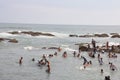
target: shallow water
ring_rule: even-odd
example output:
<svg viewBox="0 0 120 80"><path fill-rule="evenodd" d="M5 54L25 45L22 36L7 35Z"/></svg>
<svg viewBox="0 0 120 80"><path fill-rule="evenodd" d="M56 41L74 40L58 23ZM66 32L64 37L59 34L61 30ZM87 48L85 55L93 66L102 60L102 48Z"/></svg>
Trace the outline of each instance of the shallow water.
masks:
<svg viewBox="0 0 120 80"><path fill-rule="evenodd" d="M117 26L113 28L113 26L108 27L102 26L101 27L97 26L98 27L92 26L75 26L67 25L69 26L62 25L56 26L58 25L42 25L24 24L0 24L0 32L4 32L18 30L25 30L49 32L56 32L58 36L53 38L49 37L40 37L42 36L34 37L26 35L11 35L0 33L0 37L11 38L16 38L20 42L16 44L12 43L8 43L7 41L3 42L0 42L0 80L104 80L105 76L109 75L111 76L111 80L120 80L120 56L118 53L118 58L112 59L114 58L109 59L107 56L107 53L101 54L103 58L104 63L101 67L98 63L98 62L97 58L94 59L90 58L86 52L81 52L81 55L87 58L87 60L91 60L93 64L89 66L84 70L82 70L83 59L73 57L73 54L72 54L74 50L78 51L78 46L73 44L80 43L90 43L92 38L71 38L66 36L66 34L70 34L74 33L78 34L89 33L94 33L98 32L102 33L103 32L107 33L114 32L119 32L119 26ZM39 60L40 60L43 54L52 54L57 50L40 49L43 47L50 47L52 46L56 46L56 47L60 46L64 49L63 50L62 52L58 52L58 56L54 56L53 58L46 58L50 61L51 67L51 73L49 74L45 72L46 68L46 66L42 67L37 66L38 59ZM96 44L103 44L107 41L112 42L119 43L119 38L112 39L110 38L94 38L98 43ZM112 62L117 66L118 70L113 72L109 68L108 62ZM62 58L62 54L65 50L69 53L67 58ZM23 57L23 64L20 66L18 63L19 59L22 55ZM103 74L100 73L100 69L101 69L105 70ZM32 62L31 58L35 58L35 62ZM25 47L30 48L32 49L28 50L30 49L25 49ZM110 29L108 30L106 32L106 29Z"/></svg>
<svg viewBox="0 0 120 80"><path fill-rule="evenodd" d="M46 68L45 66L43 67L41 67L37 66L37 61L38 60L40 60L42 55L41 54L42 52L46 52L42 54L47 54L55 52L50 50L48 51L29 51L13 49L8 50L4 49L5 50L1 50L0 55L0 75L1 80L36 80L71 80L75 79L76 80L82 79L83 80L104 80L104 76L110 75L112 80L118 80L120 79L119 75L120 76L119 72L120 66L120 59L119 61L120 55L118 55L118 58L114 59L110 59L107 57L107 53L101 54L101 55L103 58L104 63L101 67L98 63L98 62L97 58L93 59L88 57L88 55L86 52L82 52L81 55L86 57L88 59L86 60L91 60L93 64L85 69L81 69L83 63L83 59L79 58L74 58L72 54L74 52L69 51L68 53L68 57L67 58L63 58L62 55L63 52L58 53L58 56L54 56L53 58L48 58L49 62L50 60L51 68L51 73L49 74L45 72ZM118 70L116 71L111 71L109 68L109 64L108 66L109 61L114 63L117 66ZM18 59L21 57L19 56L23 56L23 64L20 66L18 63ZM36 60L35 62L33 62L30 60L34 57ZM103 69L104 71L104 73L102 74L100 73L100 69ZM97 57L97 54L96 55Z"/></svg>

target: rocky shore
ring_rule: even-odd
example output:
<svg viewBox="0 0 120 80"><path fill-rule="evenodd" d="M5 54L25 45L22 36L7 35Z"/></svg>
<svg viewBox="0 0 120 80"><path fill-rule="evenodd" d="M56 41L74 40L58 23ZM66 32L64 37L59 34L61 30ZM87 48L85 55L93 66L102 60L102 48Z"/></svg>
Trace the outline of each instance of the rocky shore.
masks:
<svg viewBox="0 0 120 80"><path fill-rule="evenodd" d="M41 36L39 35L46 36L55 36L55 35L48 33L39 32L27 31L20 31L22 32L16 31L12 31L14 32L7 32L11 34L17 34L15 35L21 34L25 34L33 36Z"/></svg>
<svg viewBox="0 0 120 80"><path fill-rule="evenodd" d="M14 39L6 38L0 38L0 42L5 41L7 41L13 43L18 43L18 40Z"/></svg>
<svg viewBox="0 0 120 80"><path fill-rule="evenodd" d="M95 37L102 37L100 38L104 37L103 38L107 37L116 38L120 38L120 34L116 33L111 33L109 34L104 33L100 34L90 34L80 35L74 34L70 34L69 37L80 37L84 38Z"/></svg>
<svg viewBox="0 0 120 80"><path fill-rule="evenodd" d="M103 38L101 37L105 38L109 37L114 38L120 38L120 34L116 33L112 33L108 34L104 33L99 34L100 33L96 34L87 34L83 35L73 34L69 34L68 37L74 37L85 38L94 37L98 37ZM25 34L33 36L49 36L52 37L50 36L55 37L55 35L51 33L40 32L28 31L13 31L11 32L7 32L10 34L16 35Z"/></svg>
<svg viewBox="0 0 120 80"><path fill-rule="evenodd" d="M120 53L120 45L114 45L108 46L108 47L107 49L106 45L101 45L103 46L96 46L96 51L98 52L102 52L102 51L106 52L110 52L109 51L113 53ZM94 48L90 47L92 45L89 43L79 43L74 45L78 45L80 50L83 51L93 51L93 49Z"/></svg>

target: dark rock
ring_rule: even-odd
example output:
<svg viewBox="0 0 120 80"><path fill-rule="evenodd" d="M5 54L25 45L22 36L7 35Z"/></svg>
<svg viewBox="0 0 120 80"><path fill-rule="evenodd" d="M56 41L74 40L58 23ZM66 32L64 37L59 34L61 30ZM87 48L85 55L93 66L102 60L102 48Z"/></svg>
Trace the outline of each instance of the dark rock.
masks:
<svg viewBox="0 0 120 80"><path fill-rule="evenodd" d="M12 31L14 32L9 32L7 33L14 34L19 34L19 32L17 31Z"/></svg>
<svg viewBox="0 0 120 80"><path fill-rule="evenodd" d="M7 33L14 34L27 34L33 36L38 36L42 35L47 36L55 36L55 35L48 33L37 32L29 31L23 31L19 33L18 31L12 31L14 32L9 32Z"/></svg>
<svg viewBox="0 0 120 80"><path fill-rule="evenodd" d="M94 37L94 35L81 35L78 37Z"/></svg>
<svg viewBox="0 0 120 80"><path fill-rule="evenodd" d="M120 35L118 34L111 36L111 38L120 38Z"/></svg>
<svg viewBox="0 0 120 80"><path fill-rule="evenodd" d="M58 49L58 47L50 47L47 49Z"/></svg>
<svg viewBox="0 0 120 80"><path fill-rule="evenodd" d="M102 33L104 34L94 34L95 37L109 37L109 35L107 34Z"/></svg>
<svg viewBox="0 0 120 80"><path fill-rule="evenodd" d="M82 51L87 51L89 49L85 46L80 46L79 50L80 49Z"/></svg>
<svg viewBox="0 0 120 80"><path fill-rule="evenodd" d="M47 49L47 47L42 47L42 49Z"/></svg>
<svg viewBox="0 0 120 80"><path fill-rule="evenodd" d="M78 35L72 34L74 35L70 34L69 37L78 37Z"/></svg>
<svg viewBox="0 0 120 80"><path fill-rule="evenodd" d="M4 41L5 39L4 38L0 38L0 41Z"/></svg>
<svg viewBox="0 0 120 80"><path fill-rule="evenodd" d="M117 33L110 33L110 35L120 35Z"/></svg>

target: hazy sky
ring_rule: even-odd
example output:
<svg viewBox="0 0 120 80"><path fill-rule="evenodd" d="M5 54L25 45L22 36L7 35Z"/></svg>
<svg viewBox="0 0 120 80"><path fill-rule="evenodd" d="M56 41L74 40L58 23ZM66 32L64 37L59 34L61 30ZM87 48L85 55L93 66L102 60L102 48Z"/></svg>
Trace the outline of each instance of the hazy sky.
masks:
<svg viewBox="0 0 120 80"><path fill-rule="evenodd" d="M0 22L18 23L30 23L47 24L79 24L83 25L83 24L87 25L91 24L92 25L120 25L120 0L0 0Z"/></svg>

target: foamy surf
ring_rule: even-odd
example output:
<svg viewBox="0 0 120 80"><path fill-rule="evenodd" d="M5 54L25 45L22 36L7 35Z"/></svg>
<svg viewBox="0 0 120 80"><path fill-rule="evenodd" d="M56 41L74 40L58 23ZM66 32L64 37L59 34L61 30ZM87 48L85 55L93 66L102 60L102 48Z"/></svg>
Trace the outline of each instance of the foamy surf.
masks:
<svg viewBox="0 0 120 80"><path fill-rule="evenodd" d="M26 50L39 50L39 48L36 48L32 46L27 46L23 48Z"/></svg>
<svg viewBox="0 0 120 80"><path fill-rule="evenodd" d="M52 34L56 36L57 37L62 38L70 36L67 34L55 32L49 32Z"/></svg>
<svg viewBox="0 0 120 80"><path fill-rule="evenodd" d="M115 45L117 45L115 46L120 45L120 43L115 42L117 43L113 42L109 42L109 46Z"/></svg>
<svg viewBox="0 0 120 80"><path fill-rule="evenodd" d="M69 48L64 48L66 52L67 51L77 51L77 50Z"/></svg>
<svg viewBox="0 0 120 80"><path fill-rule="evenodd" d="M10 37L8 36L12 37L10 36L15 36L17 35L13 35L5 32L1 32L3 33L0 33L0 37Z"/></svg>
<svg viewBox="0 0 120 80"><path fill-rule="evenodd" d="M47 36L35 36L35 38L53 38L55 37Z"/></svg>

